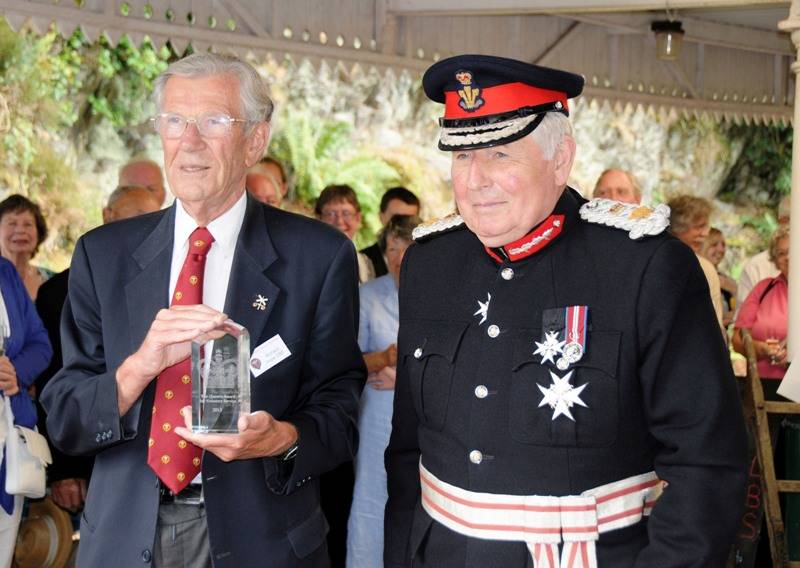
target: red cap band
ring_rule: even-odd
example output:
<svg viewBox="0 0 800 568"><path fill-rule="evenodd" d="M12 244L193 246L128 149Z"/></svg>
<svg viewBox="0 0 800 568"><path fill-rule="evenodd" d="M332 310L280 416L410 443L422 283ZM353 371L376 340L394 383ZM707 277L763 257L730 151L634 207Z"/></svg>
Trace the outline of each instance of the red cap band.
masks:
<svg viewBox="0 0 800 568"><path fill-rule="evenodd" d="M472 111L466 111L458 104L463 100L457 91L446 91L445 96L445 119L465 119L506 113L525 107L531 107L560 101L565 109L568 109L566 93L534 87L520 82L497 85L493 87L481 88L479 97L484 101L479 107Z"/></svg>

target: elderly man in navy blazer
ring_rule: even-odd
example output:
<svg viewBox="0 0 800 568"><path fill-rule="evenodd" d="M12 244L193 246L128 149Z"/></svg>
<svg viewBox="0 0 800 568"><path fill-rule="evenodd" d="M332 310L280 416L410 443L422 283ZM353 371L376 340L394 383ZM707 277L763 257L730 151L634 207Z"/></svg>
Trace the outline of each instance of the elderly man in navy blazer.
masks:
<svg viewBox="0 0 800 568"><path fill-rule="evenodd" d="M170 209L97 228L76 244L62 326L64 367L43 392L50 434L55 444L68 453L97 455L83 518L78 563L82 568L117 566L313 567L328 565L325 536L329 527L319 507L318 476L353 456L357 445L356 414L365 371L357 343L358 309L355 250L349 240L326 225L257 203L245 191L246 170L261 158L268 140L272 104L262 80L251 66L233 57L197 53L171 65L156 82L155 97L159 113L153 120L162 141L167 179L177 201ZM183 425L184 405L190 404L191 386L187 368L191 340L229 318L248 328L253 352L251 383L251 414L240 418L237 434L194 434Z"/></svg>

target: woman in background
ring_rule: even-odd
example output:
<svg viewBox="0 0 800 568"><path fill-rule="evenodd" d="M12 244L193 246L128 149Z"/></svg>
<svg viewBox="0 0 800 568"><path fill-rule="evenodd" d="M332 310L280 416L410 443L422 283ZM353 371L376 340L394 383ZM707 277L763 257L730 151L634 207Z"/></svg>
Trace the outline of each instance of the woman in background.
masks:
<svg viewBox="0 0 800 568"><path fill-rule="evenodd" d="M360 440L356 461L356 477L353 500L348 523L347 568L373 568L383 566L383 554L384 510L387 500L386 475L383 456L390 436L397 358L396 342L399 323L398 290L401 263L406 250L411 245L413 229L421 222L417 216L395 215L389 220L379 236L379 245L387 260L389 273L360 286L360 315L359 342L369 374L361 399L358 428Z"/></svg>
<svg viewBox="0 0 800 568"><path fill-rule="evenodd" d="M21 279L11 262L0 257L0 342L2 349L0 356L0 397L10 397L15 424L33 429L37 421L36 411L28 391L35 378L46 368L52 355L52 349L46 332ZM0 469L0 568L7 568L11 565L24 498L7 494L5 490L6 465L4 457ZM5 413L5 401L0 400L0 414ZM5 416L0 416L0 424L5 425Z"/></svg>
<svg viewBox="0 0 800 568"><path fill-rule="evenodd" d="M728 275L720 272L720 265L726 253L726 243L724 235L719 229L712 227L709 231L701 250L701 254L710 261L716 269L719 278L722 298L723 322L723 326L727 328L733 321L736 306L735 302L737 286L735 281Z"/></svg>
<svg viewBox="0 0 800 568"><path fill-rule="evenodd" d="M786 341L788 326L789 227L782 227L777 230L770 243L769 257L780 272L776 277L763 279L755 285L742 304L736 319L732 343L735 350L745 355L743 330L748 329L751 335L757 361L758 371L766 400L786 400L776 393L787 368ZM776 472L783 472L785 479L800 479L800 422L787 416L782 420L770 420L770 431L779 427L780 439L775 450ZM800 560L800 494L786 494L784 511L789 560Z"/></svg>
<svg viewBox="0 0 800 568"><path fill-rule="evenodd" d="M47 236L47 226L43 215L39 206L22 195L12 194L0 203L0 255L12 262L23 281L30 297L35 300L40 285L53 276L53 272L41 267L35 266L30 262Z"/></svg>

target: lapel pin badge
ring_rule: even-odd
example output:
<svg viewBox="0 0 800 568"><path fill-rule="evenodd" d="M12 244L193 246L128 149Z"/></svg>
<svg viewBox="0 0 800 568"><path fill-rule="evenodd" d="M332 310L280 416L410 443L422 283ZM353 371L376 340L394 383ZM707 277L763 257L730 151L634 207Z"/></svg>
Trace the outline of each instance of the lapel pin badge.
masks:
<svg viewBox="0 0 800 568"><path fill-rule="evenodd" d="M256 309L261 311L266 310L267 305L268 301L268 298L258 294L256 298L252 304L252 307Z"/></svg>

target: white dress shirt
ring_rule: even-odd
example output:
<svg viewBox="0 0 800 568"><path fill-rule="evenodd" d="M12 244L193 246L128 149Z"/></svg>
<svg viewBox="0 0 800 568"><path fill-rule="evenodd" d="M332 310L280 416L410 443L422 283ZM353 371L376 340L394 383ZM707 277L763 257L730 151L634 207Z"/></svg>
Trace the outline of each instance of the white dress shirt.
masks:
<svg viewBox="0 0 800 568"><path fill-rule="evenodd" d="M231 208L209 223L207 227L214 239L206 259L203 283L203 304L219 311L224 311L228 286L235 248L243 221L246 207L246 191ZM198 227L196 222L186 211L181 202L177 199L169 290L172 299L178 278L188 251L190 234Z"/></svg>

